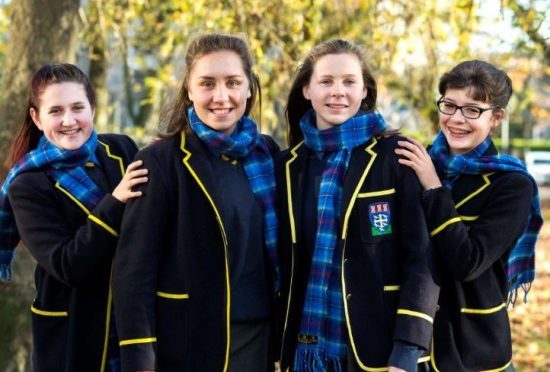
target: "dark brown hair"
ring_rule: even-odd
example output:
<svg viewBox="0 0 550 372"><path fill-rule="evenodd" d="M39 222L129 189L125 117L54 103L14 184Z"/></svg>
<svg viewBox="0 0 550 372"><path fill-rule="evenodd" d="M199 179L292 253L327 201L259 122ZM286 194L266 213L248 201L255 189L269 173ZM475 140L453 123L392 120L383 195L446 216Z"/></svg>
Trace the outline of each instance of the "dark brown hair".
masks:
<svg viewBox="0 0 550 372"><path fill-rule="evenodd" d="M71 64L49 64L43 66L35 72L31 80L29 92L28 103L25 118L18 132L12 142L9 154L5 162L5 166L10 168L22 157L37 146L42 134L33 121L29 111L33 109L39 112L40 106L40 98L48 86L65 82L72 82L82 84L84 88L92 110L95 110L96 104L96 100L94 90L87 75L76 66Z"/></svg>
<svg viewBox="0 0 550 372"><path fill-rule="evenodd" d="M448 89L468 89L468 96L472 99L491 104L496 107L493 113L499 112L501 109L505 109L512 94L512 83L510 77L502 70L487 62L479 60L471 60L462 62L443 75L440 80L439 85L439 92L443 97Z"/></svg>
<svg viewBox="0 0 550 372"><path fill-rule="evenodd" d="M259 80L256 74L252 70L252 58L246 41L242 37L225 34L213 33L200 36L191 41L188 47L185 58L185 71L181 85L177 96L167 111L167 119L163 131L158 135L162 138L168 138L177 135L182 131L186 132L190 131L190 126L187 115L187 111L193 104L189 98L189 79L191 70L198 59L203 56L211 53L223 51L231 51L236 53L240 58L244 72L250 84L250 96L247 100L244 115L249 115L255 103L256 96L260 91Z"/></svg>
<svg viewBox="0 0 550 372"><path fill-rule="evenodd" d="M286 115L288 124L287 139L289 146L292 147L299 143L303 138L299 123L301 118L308 110L312 108L311 101L306 99L303 94L303 87L308 85L312 76L315 64L318 60L324 56L332 54L348 54L355 55L358 59L361 67L363 80L367 91L367 95L361 102L360 109L366 112L374 111L376 105L377 93L377 89L376 82L366 63L366 57L363 50L360 46L344 40L338 39L324 42L314 47L306 57L304 61L299 67L291 87L287 102Z"/></svg>

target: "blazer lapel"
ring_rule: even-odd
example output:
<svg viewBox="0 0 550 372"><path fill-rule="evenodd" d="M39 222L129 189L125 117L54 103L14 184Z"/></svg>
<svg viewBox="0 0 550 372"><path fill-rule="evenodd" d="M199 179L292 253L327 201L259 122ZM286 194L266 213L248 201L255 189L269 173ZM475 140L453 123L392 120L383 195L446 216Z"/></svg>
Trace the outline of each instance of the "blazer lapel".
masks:
<svg viewBox="0 0 550 372"><path fill-rule="evenodd" d="M290 227L292 242L297 243L300 233L300 229L297 227L301 226L302 214L302 193L304 182L304 173L307 156L307 148L302 142L290 150L291 157L285 162L285 176L286 188L285 186L288 209Z"/></svg>
<svg viewBox="0 0 550 372"><path fill-rule="evenodd" d="M215 177L212 165L205 151L207 150L197 137L193 134L186 135L182 132L181 137L180 148L183 154L183 164L188 170L211 204L217 217L220 222L222 221L222 203L220 199L219 184Z"/></svg>
<svg viewBox="0 0 550 372"><path fill-rule="evenodd" d="M374 137L365 144L356 148L352 152L351 157L345 177L342 194L341 213L340 218L341 238L345 240L347 233L347 228L349 220L356 198L366 179L377 156L375 150L373 149L377 142Z"/></svg>
<svg viewBox="0 0 550 372"><path fill-rule="evenodd" d="M109 145L103 141L99 141L96 153L101 168L110 187L110 190L113 190L118 184L124 175L125 173L125 166L123 161L121 157L116 154L112 153Z"/></svg>

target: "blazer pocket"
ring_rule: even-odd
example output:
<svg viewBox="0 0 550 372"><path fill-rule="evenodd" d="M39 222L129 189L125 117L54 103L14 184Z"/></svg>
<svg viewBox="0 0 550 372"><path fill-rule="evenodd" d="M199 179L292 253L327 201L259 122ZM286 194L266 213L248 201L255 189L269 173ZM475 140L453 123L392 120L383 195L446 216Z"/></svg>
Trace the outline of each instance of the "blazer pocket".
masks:
<svg viewBox="0 0 550 372"><path fill-rule="evenodd" d="M166 365L177 365L183 362L187 346L188 336L188 309L190 297L188 293L180 292L157 291L157 345L159 357Z"/></svg>
<svg viewBox="0 0 550 372"><path fill-rule="evenodd" d="M368 243L373 243L386 240L392 240L396 237L397 229L395 222L396 214L395 193L395 189L390 189L386 190L381 190L370 192L359 193L356 201L357 215L358 220L356 222L357 227L360 232L361 240Z"/></svg>
<svg viewBox="0 0 550 372"><path fill-rule="evenodd" d="M64 370L65 366L65 356L67 351L68 323L69 316L68 311L56 309L54 310L40 308L35 302L31 307L31 314L33 345L33 371L38 372L47 371Z"/></svg>
<svg viewBox="0 0 550 372"><path fill-rule="evenodd" d="M461 340L462 358L465 366L474 370L489 370L503 367L511 360L511 351L510 328L505 303L488 308L461 308L460 313L462 336Z"/></svg>

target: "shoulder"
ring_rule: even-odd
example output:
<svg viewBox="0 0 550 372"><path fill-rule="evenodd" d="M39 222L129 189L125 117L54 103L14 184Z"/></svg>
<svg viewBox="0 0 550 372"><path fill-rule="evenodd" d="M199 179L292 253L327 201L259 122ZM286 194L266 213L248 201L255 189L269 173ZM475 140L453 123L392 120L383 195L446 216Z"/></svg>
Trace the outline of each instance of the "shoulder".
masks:
<svg viewBox="0 0 550 372"><path fill-rule="evenodd" d="M10 197L16 197L20 195L25 195L29 194L42 195L53 189L54 182L42 171L38 170L25 172L16 176L9 186L8 194Z"/></svg>
<svg viewBox="0 0 550 372"><path fill-rule="evenodd" d="M518 194L526 192L529 194L533 191L534 181L527 174L520 172L497 172L488 176L488 178L496 189L503 188L514 190L514 192Z"/></svg>
<svg viewBox="0 0 550 372"><path fill-rule="evenodd" d="M376 147L382 150L384 150L391 151L393 154L393 150L398 146L397 143L399 141L406 141L406 138L402 136L397 133L391 132L389 132L389 133L385 135L381 135L380 137L376 137Z"/></svg>
<svg viewBox="0 0 550 372"><path fill-rule="evenodd" d="M271 136L264 134L261 135L261 136L264 143L267 147L271 155L274 156L280 152L280 147L277 143Z"/></svg>
<svg viewBox="0 0 550 372"><path fill-rule="evenodd" d="M161 162L165 162L169 159L181 153L180 147L181 145L181 138L180 135L164 139L156 139L141 149L136 155L136 159L143 159L152 158L156 159Z"/></svg>
<svg viewBox="0 0 550 372"><path fill-rule="evenodd" d="M274 158L276 164L283 163L302 154L307 149L303 142L302 142L293 147L280 151L276 154Z"/></svg>
<svg viewBox="0 0 550 372"><path fill-rule="evenodd" d="M109 151L110 151L114 154L124 154L131 160L134 156L138 149L136 144L129 136L120 134L114 134L111 133L107 134L98 134L98 140L102 145L107 146Z"/></svg>

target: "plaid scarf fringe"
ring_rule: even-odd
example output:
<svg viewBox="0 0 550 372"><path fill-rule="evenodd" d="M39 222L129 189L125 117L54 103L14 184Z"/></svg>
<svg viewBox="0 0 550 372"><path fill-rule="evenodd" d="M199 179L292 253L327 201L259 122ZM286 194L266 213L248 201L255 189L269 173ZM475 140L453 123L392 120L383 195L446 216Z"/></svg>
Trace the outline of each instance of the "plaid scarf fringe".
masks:
<svg viewBox="0 0 550 372"><path fill-rule="evenodd" d="M264 213L264 241L269 257L273 264L275 273L274 287L276 292L280 290L281 281L278 255L277 251L278 219L276 211L276 197L274 163L267 144L265 140L258 131L256 123L248 117L243 116L232 134L228 135L214 130L203 123L191 107L188 111L188 116L191 128L203 142L207 144L211 151L218 156L223 154L242 159L244 170L254 195Z"/></svg>
<svg viewBox="0 0 550 372"><path fill-rule="evenodd" d="M60 149L48 141L44 135L40 140L36 149L30 151L11 168L0 190L0 280L4 282L10 281L12 277L12 265L15 255L15 249L20 240L13 212L8 197L9 185L19 174L36 169L45 168L46 174L69 192L90 209L94 207L100 201L104 194L87 175L83 167L86 162L91 161L98 162L95 153L98 142L96 132L92 131L91 136L81 148L71 151Z"/></svg>
<svg viewBox="0 0 550 372"><path fill-rule="evenodd" d="M524 291L523 300L527 303L527 296L535 276L535 251L536 243L543 221L537 184L533 178L528 172L524 163L511 155L498 155L484 156L485 151L491 146L493 140L489 137L469 153L459 156L450 155L447 142L441 130L437 135L429 153L440 176L443 180L445 186L451 189L454 181L462 174L478 175L484 173L497 171L512 172L519 172L528 176L532 182L534 194L530 207L530 213L526 227L510 252L506 267L509 292L507 304L515 305L519 288Z"/></svg>
<svg viewBox="0 0 550 372"><path fill-rule="evenodd" d="M360 113L340 125L321 131L317 129L315 112L311 110L305 114L300 123L306 146L320 154L324 154L328 157L321 177L319 195L317 203L317 227L315 243L300 326L300 334L316 341L312 343L298 343L294 363L294 371L316 371L325 370L331 364L337 371L341 370L346 357L346 331L341 282L341 258L338 249L338 223L340 216L343 183L353 149L366 142L375 135L384 131L386 127L382 117L375 113Z"/></svg>

